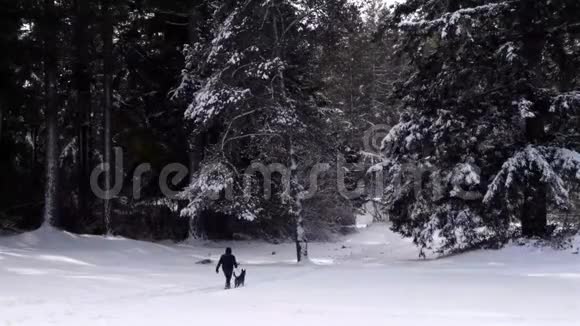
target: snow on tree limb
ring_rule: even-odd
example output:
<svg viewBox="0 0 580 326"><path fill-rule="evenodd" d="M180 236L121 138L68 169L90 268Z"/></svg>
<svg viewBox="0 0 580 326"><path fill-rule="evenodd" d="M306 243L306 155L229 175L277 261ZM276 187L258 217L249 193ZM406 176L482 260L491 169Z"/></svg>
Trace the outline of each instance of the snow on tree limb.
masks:
<svg viewBox="0 0 580 326"><path fill-rule="evenodd" d="M205 125L220 115L227 106L235 108L251 95L249 89L243 89L232 87L221 82L218 75L213 75L195 95L195 100L189 106L185 113L185 117L194 121L200 124Z"/></svg>
<svg viewBox="0 0 580 326"><path fill-rule="evenodd" d="M489 203L495 199L505 200L508 204L514 200L514 194L519 193L513 189L520 187L525 187L528 182L536 175L540 175L540 182L544 184L548 187L550 199L558 208L567 208L570 204L568 186L566 181L575 180L573 181L580 182L580 154L574 151L562 148L529 145L523 150L517 153L506 161L490 185L484 199L484 203Z"/></svg>
<svg viewBox="0 0 580 326"><path fill-rule="evenodd" d="M410 30L415 30L422 29L426 31L441 29L441 37L445 38L450 34L455 34L460 30L461 21L466 20L468 24L472 24L472 19L477 16L484 17L489 17L494 16L501 12L502 10L510 8L513 1L501 1L499 2L493 3L467 8L460 9L454 12L444 13L438 18L430 20L426 20L417 13L410 15L398 24L399 28Z"/></svg>
<svg viewBox="0 0 580 326"><path fill-rule="evenodd" d="M556 96L552 99L552 103L550 107L550 112L568 113L572 110L576 108L580 107L580 91L573 91L571 92L563 93Z"/></svg>

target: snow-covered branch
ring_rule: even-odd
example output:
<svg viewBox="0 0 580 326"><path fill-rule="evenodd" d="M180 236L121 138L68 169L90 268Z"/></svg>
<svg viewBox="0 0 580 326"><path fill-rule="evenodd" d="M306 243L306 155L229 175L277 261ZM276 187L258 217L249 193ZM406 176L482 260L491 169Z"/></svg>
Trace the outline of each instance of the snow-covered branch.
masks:
<svg viewBox="0 0 580 326"><path fill-rule="evenodd" d="M457 34L461 29L461 25L472 25L474 19L492 17L496 16L505 10L510 8L515 1L501 1L499 2L493 3L467 8L463 8L453 12L444 13L438 18L429 20L425 20L420 14L415 13L409 16L398 24L399 28L406 30L418 30L422 29L426 32L437 30L441 30L441 37L444 38L451 34Z"/></svg>
<svg viewBox="0 0 580 326"><path fill-rule="evenodd" d="M564 93L556 96L552 99L552 103L550 108L550 112L569 113L570 111L580 107L580 91L573 91L571 92Z"/></svg>
<svg viewBox="0 0 580 326"><path fill-rule="evenodd" d="M508 203L514 200L512 197L514 193L519 194L515 189L525 187L534 177L539 177L540 182L548 187L550 199L557 207L566 208L570 205L568 185L570 181L580 182L580 154L576 152L562 148L529 145L523 150L517 153L504 163L500 171L492 181L484 198L484 203L488 203L497 198Z"/></svg>

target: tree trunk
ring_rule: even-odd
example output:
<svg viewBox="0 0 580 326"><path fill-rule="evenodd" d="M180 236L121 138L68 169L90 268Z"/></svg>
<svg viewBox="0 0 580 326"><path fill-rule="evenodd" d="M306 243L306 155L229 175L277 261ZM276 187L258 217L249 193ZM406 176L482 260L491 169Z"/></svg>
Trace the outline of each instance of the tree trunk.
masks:
<svg viewBox="0 0 580 326"><path fill-rule="evenodd" d="M44 0L44 9L44 56L45 82L46 109L45 111L46 127L46 163L45 204L42 228L49 227L57 222L58 218L58 191L59 187L58 180L58 131L57 127L58 121L57 98L57 71L56 48L56 22L57 18L54 0Z"/></svg>
<svg viewBox="0 0 580 326"><path fill-rule="evenodd" d="M293 214L295 218L296 236L295 240L296 244L297 262L300 262L308 257L308 244L304 228L303 211L303 206L302 201L303 197L302 190L300 186L297 171L298 167L292 142L290 140L290 148L291 166L290 168L292 176L292 182L294 189L294 196L295 208L293 208Z"/></svg>
<svg viewBox="0 0 580 326"><path fill-rule="evenodd" d="M308 244L304 229L303 210L302 200L303 196L300 185L300 181L298 178L298 163L296 159L292 140L290 136L289 143L289 149L291 168L290 166L291 176L291 190L294 186L294 197L295 206L292 210L295 219L296 235L295 241L296 243L297 263L308 257ZM283 61L285 56L285 50L283 46L284 42L284 35L280 31L285 31L284 19L279 10L275 10L281 15L279 21L275 13L272 14L272 24L275 43L275 47L273 52L275 57ZM286 92L284 68L279 66L278 71L279 85L280 89L279 92L282 102L287 100ZM277 26L280 21L281 26ZM272 97L276 96L273 92Z"/></svg>
<svg viewBox="0 0 580 326"><path fill-rule="evenodd" d="M201 162L204 158L204 154L205 140L204 142L205 135L195 135L193 141L192 139L188 145L189 154L188 152L189 164L189 168L190 182L194 182L193 177L195 173L199 170Z"/></svg>
<svg viewBox="0 0 580 326"><path fill-rule="evenodd" d="M113 71L112 52L113 42L112 44L113 32L113 26L110 0L103 0L101 4L102 8L103 24L102 32L103 44L103 56L104 60L103 64L104 76L103 86L104 90L103 125L104 147L104 163L110 167L105 172L105 188L108 193L111 189L112 179L111 175L113 170L112 163L112 134L111 122L112 100L112 75ZM111 234L111 222L112 214L110 196L104 199L104 216L103 216L106 233L107 235Z"/></svg>
<svg viewBox="0 0 580 326"><path fill-rule="evenodd" d="M546 236L547 226L547 215L546 192L546 186L540 182L540 175L537 179L529 184L524 193L524 201L521 219L522 227L522 235L525 237L542 237Z"/></svg>
<svg viewBox="0 0 580 326"><path fill-rule="evenodd" d="M542 237L546 235L547 225L547 195L546 186L541 180L540 172L536 172L536 175L528 183L524 192L524 200L521 219L522 227L522 235L526 237ZM526 120L526 135L528 142L532 143L539 142L545 137L545 123L543 118L540 114L538 117L530 118Z"/></svg>
<svg viewBox="0 0 580 326"><path fill-rule="evenodd" d="M90 162L90 124L91 102L91 79L89 69L89 60L88 37L87 25L89 16L88 0L75 0L76 17L75 28L76 57L75 78L77 93L77 123L78 143L79 147L78 154L78 187L79 195L77 224L80 231L85 226L90 214L88 209L90 178L89 166Z"/></svg>
<svg viewBox="0 0 580 326"><path fill-rule="evenodd" d="M305 236L305 231L303 226L303 222L302 213L298 212L297 216L296 227L296 240L297 262L301 263L302 259L307 259L308 255L308 243Z"/></svg>
<svg viewBox="0 0 580 326"><path fill-rule="evenodd" d="M38 149L38 141L39 127L37 124L33 124L30 129L31 134L32 146L32 152L30 166L32 180L36 180L37 178L37 171Z"/></svg>
<svg viewBox="0 0 580 326"><path fill-rule="evenodd" d="M525 67L528 71L535 71L539 69L546 44L546 37L545 28L539 16L539 2L533 1L521 1L518 11L519 19L518 30L521 34L522 49L521 53L524 57ZM535 174L529 181L524 192L524 200L521 219L522 227L522 235L526 237L545 236L547 227L547 196L546 185L541 182L540 171ZM535 85L540 85L539 74L533 74L525 77L526 81L522 96L535 103L532 111L536 116L526 119L526 134L527 142L531 144L543 143L546 138L545 131L546 119L549 114L549 106L537 100Z"/></svg>
<svg viewBox="0 0 580 326"><path fill-rule="evenodd" d="M3 106L1 102L0 104L0 145L2 144L3 134Z"/></svg>

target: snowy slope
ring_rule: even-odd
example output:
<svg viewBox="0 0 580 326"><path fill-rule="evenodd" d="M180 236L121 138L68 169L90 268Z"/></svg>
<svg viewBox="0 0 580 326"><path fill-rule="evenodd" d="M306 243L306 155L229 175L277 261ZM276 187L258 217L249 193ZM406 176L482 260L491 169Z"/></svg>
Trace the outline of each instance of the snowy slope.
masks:
<svg viewBox="0 0 580 326"><path fill-rule="evenodd" d="M202 325L206 324L219 325L362 325L366 323L389 325L577 325L580 318L580 256L569 251L557 252L551 250L512 246L500 251L481 251L439 260L423 261L417 259L417 251L409 242L393 234L383 225L374 225L336 243L310 244L312 263L297 266L293 261L294 249L291 244L274 245L254 242L216 243L211 242L176 245L162 245L124 239L69 235L64 233L35 233L0 239L0 325ZM214 265L195 264L198 260L218 257L228 244L248 271L247 288L223 291L223 277L215 275Z"/></svg>

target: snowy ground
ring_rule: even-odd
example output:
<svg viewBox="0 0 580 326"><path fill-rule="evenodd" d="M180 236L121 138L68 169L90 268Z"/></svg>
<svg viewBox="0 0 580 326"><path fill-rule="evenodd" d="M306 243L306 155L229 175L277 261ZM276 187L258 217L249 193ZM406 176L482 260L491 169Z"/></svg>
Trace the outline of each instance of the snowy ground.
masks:
<svg viewBox="0 0 580 326"><path fill-rule="evenodd" d="M48 234L36 233L0 239L0 325L227 325L366 325L440 325L451 326L510 325L580 325L580 256L570 251L557 252L550 250L514 246L498 251L481 251L439 260L423 261L417 259L417 250L408 242L390 233L384 225L375 225L335 243L310 245L312 263L299 266L293 263L294 248L290 244L274 245L259 243L208 243L192 245L162 245L115 238L76 236L63 233ZM224 291L222 277L215 274L215 265L194 264L200 259L218 257L226 245L230 245L248 272L246 288Z"/></svg>

